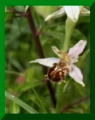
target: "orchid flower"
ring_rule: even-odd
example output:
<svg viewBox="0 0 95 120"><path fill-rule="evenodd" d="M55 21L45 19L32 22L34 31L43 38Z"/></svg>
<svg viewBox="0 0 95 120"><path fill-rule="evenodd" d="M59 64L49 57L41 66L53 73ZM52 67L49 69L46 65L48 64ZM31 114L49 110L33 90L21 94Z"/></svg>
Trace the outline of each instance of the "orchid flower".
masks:
<svg viewBox="0 0 95 120"><path fill-rule="evenodd" d="M74 82L75 81L83 86L85 86L83 82L83 76L80 69L76 66L73 64L78 61L78 58L79 56L83 51L87 43L86 40L81 40L76 44L75 45L75 46L69 49L69 53L68 51L67 56L65 60L67 61L70 60L70 65L69 63L70 66L69 67L67 66L65 69L67 69L67 67L69 68L68 74L72 79L73 77ZM30 63L40 63L42 65L49 67L54 67L52 66L60 63L60 59L58 58L50 57L52 58L39 59L33 60L35 61L30 61ZM61 55L59 50L54 46L52 46L52 50L60 57ZM64 68L62 68L63 69L64 71ZM54 69L56 69L55 67Z"/></svg>
<svg viewBox="0 0 95 120"><path fill-rule="evenodd" d="M78 22L77 21L79 17L80 12L82 15L87 15L91 12L82 6L65 6L63 7L57 11L51 14L46 17L45 21L49 20L50 18L54 18L61 17L62 16L66 13L69 18L74 22ZM81 9L82 9L82 10L81 11Z"/></svg>

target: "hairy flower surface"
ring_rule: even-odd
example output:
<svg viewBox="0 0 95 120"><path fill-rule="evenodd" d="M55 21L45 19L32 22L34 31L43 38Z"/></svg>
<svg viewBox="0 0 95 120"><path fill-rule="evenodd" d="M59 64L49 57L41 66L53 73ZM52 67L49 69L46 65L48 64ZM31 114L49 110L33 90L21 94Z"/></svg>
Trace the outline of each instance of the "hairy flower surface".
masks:
<svg viewBox="0 0 95 120"><path fill-rule="evenodd" d="M30 63L39 63L45 66L50 67L49 71L48 72L48 78L53 81L56 82L60 82L58 81L64 80L64 79L67 74L71 77L72 77L74 81L75 81L83 86L85 86L83 82L83 76L80 69L76 66L73 64L78 61L78 57L83 51L87 43L86 40L80 40L76 45L71 48L70 48L68 53L66 53L66 52L62 50L63 51L59 51L55 46L52 46L52 50L60 57L58 58L54 58L54 57L42 59L37 59L33 61L30 61Z"/></svg>

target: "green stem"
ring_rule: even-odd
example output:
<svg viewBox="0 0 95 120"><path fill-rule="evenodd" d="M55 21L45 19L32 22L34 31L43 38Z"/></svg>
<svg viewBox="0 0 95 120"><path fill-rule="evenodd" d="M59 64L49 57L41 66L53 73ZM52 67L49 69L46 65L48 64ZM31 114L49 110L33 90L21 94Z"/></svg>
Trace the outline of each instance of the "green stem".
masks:
<svg viewBox="0 0 95 120"><path fill-rule="evenodd" d="M56 109L56 113L60 113L61 107L62 109L63 97L63 93L64 83L63 82L60 84L58 84L57 91L57 102Z"/></svg>
<svg viewBox="0 0 95 120"><path fill-rule="evenodd" d="M76 24L76 22L74 22L69 18L67 18L66 23L66 27L65 40L63 45L63 49L67 51L69 46L70 39L74 28Z"/></svg>
<svg viewBox="0 0 95 120"><path fill-rule="evenodd" d="M78 21L74 22L68 17L66 21L66 27L65 40L63 45L63 49L67 51L69 46L70 39L74 28L77 23L77 22ZM83 8L83 6L80 6L79 8L80 10L80 14Z"/></svg>
<svg viewBox="0 0 95 120"><path fill-rule="evenodd" d="M76 22L74 22L69 18L67 18L66 23L66 28L65 39L63 47L64 50L67 51L69 46L70 39L74 28L76 24ZM63 96L64 92L63 93L64 83L59 84L61 85L58 85L57 91L58 89L57 99L56 112L56 113L60 113L60 111L62 107L63 100Z"/></svg>
<svg viewBox="0 0 95 120"><path fill-rule="evenodd" d="M74 22L68 17L66 21L66 27L65 40L63 46L63 50L67 51L69 46L70 41L73 30L77 22ZM62 82L60 86L59 84L57 88L58 90L57 99L56 112L56 113L60 113L62 106L63 101L63 97L64 91L63 93L64 89L64 85ZM80 8L80 13L81 11L83 7L84 6L80 6L79 10Z"/></svg>

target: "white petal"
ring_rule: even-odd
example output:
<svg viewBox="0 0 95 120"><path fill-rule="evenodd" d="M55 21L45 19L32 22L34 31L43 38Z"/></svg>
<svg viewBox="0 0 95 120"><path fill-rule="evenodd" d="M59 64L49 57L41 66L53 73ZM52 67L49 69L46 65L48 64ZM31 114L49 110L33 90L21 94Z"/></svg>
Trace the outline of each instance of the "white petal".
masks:
<svg viewBox="0 0 95 120"><path fill-rule="evenodd" d="M55 12L47 16L48 17L44 20L46 21L50 19L51 18L55 18L60 17L65 13L64 8L63 6L62 8Z"/></svg>
<svg viewBox="0 0 95 120"><path fill-rule="evenodd" d="M44 59L37 59L33 61L28 62L31 63L40 63L40 64L48 67L52 67L53 65L53 63L57 63L61 60L57 58L46 58Z"/></svg>
<svg viewBox="0 0 95 120"><path fill-rule="evenodd" d="M67 15L72 21L76 22L78 19L80 11L79 6L65 6L64 5L65 11Z"/></svg>
<svg viewBox="0 0 95 120"><path fill-rule="evenodd" d="M73 64L71 64L72 71L70 72L69 73L69 74L75 81L83 86L85 86L82 80L83 80L83 76L79 68L77 67Z"/></svg>
<svg viewBox="0 0 95 120"><path fill-rule="evenodd" d="M59 50L56 46L52 46L52 49L54 53L60 57Z"/></svg>
<svg viewBox="0 0 95 120"><path fill-rule="evenodd" d="M69 49L68 56L72 59L77 58L75 57L79 57L77 56L82 53L87 43L87 41L85 40L81 40L76 44L75 45L75 46Z"/></svg>

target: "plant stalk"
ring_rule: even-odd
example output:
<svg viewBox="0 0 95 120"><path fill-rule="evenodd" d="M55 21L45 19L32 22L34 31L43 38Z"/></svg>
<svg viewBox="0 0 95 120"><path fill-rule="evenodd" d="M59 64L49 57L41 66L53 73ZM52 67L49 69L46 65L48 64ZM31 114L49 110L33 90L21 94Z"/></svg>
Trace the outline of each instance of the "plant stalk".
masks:
<svg viewBox="0 0 95 120"><path fill-rule="evenodd" d="M26 16L25 16L28 21L30 29L32 33L34 39L38 54L40 58L44 58L44 56L41 44L39 39L39 35L38 37L37 32L33 19L30 7L29 7L26 12ZM47 87L49 91L53 105L54 105L55 108L56 105L56 100L54 91L52 86L49 80L48 82L47 80L46 85L47 83ZM43 72L46 76L47 72L47 68L44 66L42 66L43 70Z"/></svg>
<svg viewBox="0 0 95 120"><path fill-rule="evenodd" d="M67 18L66 23L66 28L65 32L66 30L65 35L65 40L63 46L63 50L67 51L69 46L71 36L74 28L76 24L76 22L74 22L69 18ZM62 108L63 99L64 91L63 93L64 83L60 83L62 84L58 85L57 90L58 90L57 99L56 112L56 113L60 113L60 112Z"/></svg>

